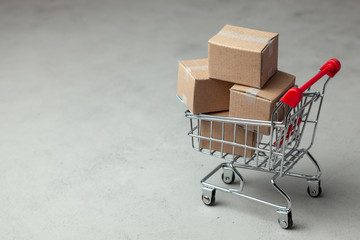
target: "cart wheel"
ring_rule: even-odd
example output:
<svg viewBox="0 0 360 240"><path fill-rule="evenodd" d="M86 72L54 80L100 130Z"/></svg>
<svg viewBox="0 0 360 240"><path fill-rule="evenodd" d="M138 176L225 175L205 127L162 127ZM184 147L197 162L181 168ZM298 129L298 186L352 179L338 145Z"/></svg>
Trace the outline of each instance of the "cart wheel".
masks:
<svg viewBox="0 0 360 240"><path fill-rule="evenodd" d="M205 205L209 206L213 206L215 203L215 196L210 197L202 195L202 200Z"/></svg>
<svg viewBox="0 0 360 240"><path fill-rule="evenodd" d="M231 184L233 183L235 179L235 175L233 171L230 176L228 176L229 174L226 175L226 177L224 173L222 173L222 181L227 184Z"/></svg>
<svg viewBox="0 0 360 240"><path fill-rule="evenodd" d="M320 185L320 180L310 180L312 181L308 181L308 185L307 190L308 193L311 197L316 198L320 196L322 192L322 189Z"/></svg>
<svg viewBox="0 0 360 240"><path fill-rule="evenodd" d="M223 167L222 181L226 184L232 184L234 182L235 178L234 170L230 167Z"/></svg>
<svg viewBox="0 0 360 240"><path fill-rule="evenodd" d="M291 211L285 211L281 210L279 211L278 212L279 216L278 221L279 225L284 229L289 229L293 226L292 213Z"/></svg>
<svg viewBox="0 0 360 240"><path fill-rule="evenodd" d="M203 186L202 191L203 189L202 200L205 205L212 206L215 204L215 199L216 189L211 187Z"/></svg>
<svg viewBox="0 0 360 240"><path fill-rule="evenodd" d="M322 192L322 188L319 186L320 187L316 190L312 189L314 190L310 190L310 187L307 188L307 191L310 196L314 198L316 198L320 196Z"/></svg>

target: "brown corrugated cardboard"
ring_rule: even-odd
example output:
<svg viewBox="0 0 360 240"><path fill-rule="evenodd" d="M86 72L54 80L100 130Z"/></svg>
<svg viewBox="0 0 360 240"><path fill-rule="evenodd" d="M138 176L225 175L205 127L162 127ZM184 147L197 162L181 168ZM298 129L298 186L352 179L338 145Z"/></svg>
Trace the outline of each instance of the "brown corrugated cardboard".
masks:
<svg viewBox="0 0 360 240"><path fill-rule="evenodd" d="M284 93L294 85L295 81L295 76L284 72L278 71L266 84L262 89L258 89L241 85L234 85L230 90L230 116L233 117L249 119L263 120L267 121L271 120L271 114L275 108L276 104ZM260 132L264 134L269 134L271 130L267 127L260 128ZM280 110L279 121L281 121L283 117L283 112Z"/></svg>
<svg viewBox="0 0 360 240"><path fill-rule="evenodd" d="M224 141L234 142L234 125L229 123L224 123ZM222 122L213 122L212 127L212 138L222 140ZM245 129L238 124L236 127L236 143L241 144L245 144ZM201 123L201 136L206 137L210 137L210 121L204 121L204 119ZM256 146L256 133L248 130L246 145L252 147ZM211 150L221 151L221 143L212 140L211 146ZM210 141L208 140L200 139L200 148L209 149L210 145ZM233 146L230 144L224 144L223 148L223 152L232 154L233 152ZM245 152L244 153L245 148L237 146L234 150L234 153L237 155L244 156ZM225 112L212 113L211 115L218 116L229 117L229 112L227 111ZM251 157L255 152L254 150L247 148L246 153L246 157Z"/></svg>
<svg viewBox="0 0 360 240"><path fill-rule="evenodd" d="M277 71L278 53L278 34L266 32L250 29L226 25L222 30L208 41L209 71L209 76L213 78L258 88L263 87L267 80Z"/></svg>
<svg viewBox="0 0 360 240"><path fill-rule="evenodd" d="M196 60L179 61L178 77L177 92L178 97L186 104L190 111L195 114L229 110L229 103L230 89L233 84L228 82L210 79L208 75L208 59L200 59Z"/></svg>

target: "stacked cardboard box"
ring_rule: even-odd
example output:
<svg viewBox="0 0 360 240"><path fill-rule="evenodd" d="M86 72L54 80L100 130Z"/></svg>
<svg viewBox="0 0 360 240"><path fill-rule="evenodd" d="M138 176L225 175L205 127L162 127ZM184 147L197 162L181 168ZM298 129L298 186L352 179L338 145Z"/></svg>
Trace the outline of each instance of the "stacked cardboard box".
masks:
<svg viewBox="0 0 360 240"><path fill-rule="evenodd" d="M249 86L256 88L261 88L271 77L277 71L278 47L278 34L270 33L244 28L226 25L223 29L208 41L209 69L209 76L213 78Z"/></svg>
<svg viewBox="0 0 360 240"><path fill-rule="evenodd" d="M177 95L187 106L193 114L205 113L231 117L269 121L278 101L284 93L295 84L295 76L278 70L278 34L227 25L208 41L208 59L185 61L179 62L178 86ZM248 134L247 145L256 146L256 134ZM244 130L236 130L239 137L236 143L244 144L240 138L245 141ZM225 127L225 135L230 136L235 133L233 127ZM212 132L215 139L221 132L221 128L214 126ZM201 133L202 137L208 134L210 127L203 123L204 129ZM201 148L209 148L209 141L204 140L199 143ZM271 129L263 127L259 129L261 134L269 134ZM232 153L232 148L224 148L224 152ZM225 113L213 113L219 111L229 111ZM215 144L212 149L217 150L218 146ZM254 153L250 151L246 155ZM279 116L280 120L284 116Z"/></svg>
<svg viewBox="0 0 360 240"><path fill-rule="evenodd" d="M179 64L178 76L177 95L187 106L193 114L205 113L229 110L230 88L234 85L228 82L212 79L209 78L208 69L208 59L199 59L197 60L180 61Z"/></svg>

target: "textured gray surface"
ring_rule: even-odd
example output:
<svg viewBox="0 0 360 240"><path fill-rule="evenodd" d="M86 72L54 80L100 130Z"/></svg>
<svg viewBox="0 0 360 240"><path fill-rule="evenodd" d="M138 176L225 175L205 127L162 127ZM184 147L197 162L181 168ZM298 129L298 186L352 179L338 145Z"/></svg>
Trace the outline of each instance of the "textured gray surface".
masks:
<svg viewBox="0 0 360 240"><path fill-rule="evenodd" d="M59 1L31 0L1 0L0 5L0 124L1 128L0 141L0 190L0 239L192 239L233 239L238 237L252 239L356 239L360 222L359 158L360 129L357 123L360 116L358 78L359 74L360 22L358 1L278 1L114 1L77 0ZM207 57L207 40L226 23L280 33L279 69L295 74L300 84L313 75L328 58L336 57L342 60L343 69L329 86L313 152L323 168L323 197L313 200L306 195L306 183L295 179L282 179L281 184L293 199L294 230L284 231L277 225L275 209L243 199L219 193L216 206L211 208L204 206L200 199L201 191L199 180L220 162L192 150L187 133L188 123L184 116L185 107L176 99L177 60ZM276 199L277 194L267 182L271 175L247 172L244 177L257 193Z"/></svg>

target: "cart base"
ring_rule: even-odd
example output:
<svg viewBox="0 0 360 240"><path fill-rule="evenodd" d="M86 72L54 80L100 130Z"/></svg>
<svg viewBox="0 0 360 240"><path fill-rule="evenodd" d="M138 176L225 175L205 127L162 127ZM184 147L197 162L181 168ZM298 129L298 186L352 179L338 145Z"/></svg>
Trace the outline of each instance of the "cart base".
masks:
<svg viewBox="0 0 360 240"><path fill-rule="evenodd" d="M287 205L283 206L243 193L244 179L237 169L238 168L250 169L239 165L235 165L234 163L224 162L217 166L217 167L201 180L202 188L202 200L205 205L211 206L215 205L215 200L216 190L218 190L229 193L252 200L277 208L278 222L281 227L285 229L290 229L293 225L291 206L291 199L276 183L277 178L280 177L280 172L269 172L275 174L271 179L271 183L276 190L285 198ZM311 154L307 152L308 157L314 164L317 171L317 175L308 175L292 172L287 172L282 176L291 176L306 179L308 183L308 194L312 197L319 197L322 191L320 184L320 168L316 161ZM207 180L219 171L223 171L221 176L224 183L227 184L232 184L237 176L240 180L238 188L228 188L216 185L209 182Z"/></svg>

